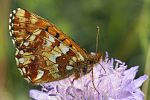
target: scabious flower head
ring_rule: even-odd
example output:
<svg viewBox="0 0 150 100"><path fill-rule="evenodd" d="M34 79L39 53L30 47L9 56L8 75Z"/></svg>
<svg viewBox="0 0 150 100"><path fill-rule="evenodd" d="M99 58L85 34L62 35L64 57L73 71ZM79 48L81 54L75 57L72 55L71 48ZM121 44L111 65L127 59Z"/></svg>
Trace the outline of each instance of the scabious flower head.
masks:
<svg viewBox="0 0 150 100"><path fill-rule="evenodd" d="M73 82L72 79L73 81L74 76L70 76L70 77L60 81L41 84L41 90L36 90L34 89L30 90L30 94L29 92L30 97L36 100L144 100L144 95L142 91L141 92L140 87L142 84L148 77L147 75L144 75L136 79L134 79L136 74L138 70L138 66L131 67L130 69L127 69L127 65L123 62L119 60L115 59L109 59L107 56L105 59L100 61L99 63L94 66L93 71L93 77L91 72L84 76ZM94 80L94 82L91 81ZM95 84L95 89L94 87Z"/></svg>

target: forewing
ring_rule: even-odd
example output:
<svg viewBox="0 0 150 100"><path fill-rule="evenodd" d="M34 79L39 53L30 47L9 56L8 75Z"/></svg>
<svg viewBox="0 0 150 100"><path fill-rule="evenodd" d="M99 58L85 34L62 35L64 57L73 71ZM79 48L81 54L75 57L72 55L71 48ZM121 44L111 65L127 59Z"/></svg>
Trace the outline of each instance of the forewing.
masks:
<svg viewBox="0 0 150 100"><path fill-rule="evenodd" d="M86 54L84 50L83 50L72 40L61 31L57 29L54 25L50 23L46 20L40 17L25 10L18 8L18 9L13 11L10 15L9 24L10 35L12 36L13 40L13 42L17 50L16 53L16 59L18 67L22 74L29 82L36 83L47 82L59 80L67 77L72 74L77 69L76 62L83 61L85 60L86 56Z"/></svg>

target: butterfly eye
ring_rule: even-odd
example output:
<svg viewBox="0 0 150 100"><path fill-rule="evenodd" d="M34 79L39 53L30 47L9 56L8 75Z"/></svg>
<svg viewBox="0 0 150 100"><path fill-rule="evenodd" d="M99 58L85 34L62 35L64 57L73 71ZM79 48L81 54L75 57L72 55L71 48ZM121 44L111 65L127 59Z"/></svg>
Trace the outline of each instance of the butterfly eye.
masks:
<svg viewBox="0 0 150 100"><path fill-rule="evenodd" d="M85 75L87 72L87 68L85 67L84 66L82 70Z"/></svg>

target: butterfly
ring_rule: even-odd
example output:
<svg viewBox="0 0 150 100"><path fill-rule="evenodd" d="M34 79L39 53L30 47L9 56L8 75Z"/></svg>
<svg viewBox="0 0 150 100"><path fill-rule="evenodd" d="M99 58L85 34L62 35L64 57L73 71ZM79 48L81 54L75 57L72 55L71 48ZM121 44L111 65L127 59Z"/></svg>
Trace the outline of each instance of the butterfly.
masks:
<svg viewBox="0 0 150 100"><path fill-rule="evenodd" d="M83 49L69 37L55 26L55 25L43 18L24 9L19 8L15 10L10 14L9 23L9 32L12 39L13 44L15 45L16 51L15 57L18 68L18 69L27 81L33 83L43 83L56 81L61 80L70 76L73 75L75 80L90 72L95 64L99 62L101 58L100 54L98 53L92 54L94 53L89 53Z"/></svg>

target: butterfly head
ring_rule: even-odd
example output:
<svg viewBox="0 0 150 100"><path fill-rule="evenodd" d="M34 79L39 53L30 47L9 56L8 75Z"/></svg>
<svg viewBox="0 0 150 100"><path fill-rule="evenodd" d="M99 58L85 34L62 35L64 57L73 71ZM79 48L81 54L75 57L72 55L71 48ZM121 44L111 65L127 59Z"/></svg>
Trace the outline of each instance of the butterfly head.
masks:
<svg viewBox="0 0 150 100"><path fill-rule="evenodd" d="M88 58L86 64L85 64L83 68L82 66L82 70L83 74L86 74L90 72L94 66L94 64L98 63L102 57L99 53L95 53L91 52L93 53L88 54Z"/></svg>
<svg viewBox="0 0 150 100"><path fill-rule="evenodd" d="M88 60L89 64L92 65L98 63L102 57L99 53L97 53L91 52L88 56L89 59Z"/></svg>

